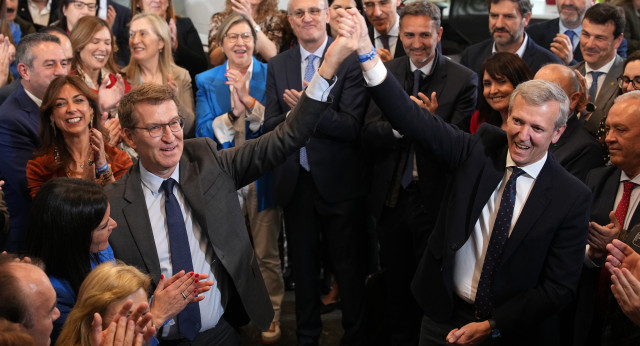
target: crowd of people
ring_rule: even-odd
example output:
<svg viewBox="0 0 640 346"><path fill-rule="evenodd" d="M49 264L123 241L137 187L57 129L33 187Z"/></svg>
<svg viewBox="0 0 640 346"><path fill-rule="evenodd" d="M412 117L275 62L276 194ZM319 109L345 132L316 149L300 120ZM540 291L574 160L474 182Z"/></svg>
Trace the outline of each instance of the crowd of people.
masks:
<svg viewBox="0 0 640 346"><path fill-rule="evenodd" d="M640 343L640 177L640 10L635 1L610 4L586 0L557 0L558 18L532 24L530 0L488 0L489 38L465 48L458 63L443 50L442 10L428 0L289 0L286 11L279 10L277 0L226 0L224 10L211 16L206 50L191 20L175 13L172 0L132 0L128 8L109 0L0 0L0 249L9 252L0 254L0 345L239 345L239 328L250 322L260 330L263 344L277 344L282 338L280 319L285 288L295 289L295 333L298 345L318 345L322 337L321 314L340 301L343 345L636 345Z"/></svg>

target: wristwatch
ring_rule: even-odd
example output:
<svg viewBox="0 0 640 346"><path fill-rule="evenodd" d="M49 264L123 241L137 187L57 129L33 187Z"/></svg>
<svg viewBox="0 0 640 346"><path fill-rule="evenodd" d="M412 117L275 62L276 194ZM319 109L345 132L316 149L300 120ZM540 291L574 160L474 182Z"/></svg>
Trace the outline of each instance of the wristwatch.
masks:
<svg viewBox="0 0 640 346"><path fill-rule="evenodd" d="M261 26L258 24L257 23L254 27L254 29L256 33L261 32Z"/></svg>
<svg viewBox="0 0 640 346"><path fill-rule="evenodd" d="M495 320L491 319L488 320L488 321L490 325L491 333L491 338L493 339L500 338L501 336L501 334L498 328L497 327Z"/></svg>

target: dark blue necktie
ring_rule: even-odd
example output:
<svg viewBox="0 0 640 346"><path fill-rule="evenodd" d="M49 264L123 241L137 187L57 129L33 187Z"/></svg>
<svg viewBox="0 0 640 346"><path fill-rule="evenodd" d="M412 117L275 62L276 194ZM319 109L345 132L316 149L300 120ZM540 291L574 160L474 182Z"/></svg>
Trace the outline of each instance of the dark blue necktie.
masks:
<svg viewBox="0 0 640 346"><path fill-rule="evenodd" d="M186 273L193 272L193 267L189 244L183 215L177 200L172 190L177 183L174 179L170 178L162 182L161 189L165 194L165 210L169 237L170 255L174 275L184 269ZM178 315L178 326L180 333L190 340L193 340L200 330L201 324L199 303L189 303Z"/></svg>
<svg viewBox="0 0 640 346"><path fill-rule="evenodd" d="M570 41L573 50L574 45L573 44L573 40L576 34L573 30L566 30L565 33L565 35L567 35Z"/></svg>
<svg viewBox="0 0 640 346"><path fill-rule="evenodd" d="M492 308L491 283L495 269L500 261L504 246L509 235L516 197L516 179L525 172L519 168L513 167L512 173L507 182L504 189L492 231L476 293L475 305L477 312L477 318L486 319L491 316Z"/></svg>
<svg viewBox="0 0 640 346"><path fill-rule="evenodd" d="M401 180L402 187L407 188L413 180L414 156L415 152L411 146L409 150L405 166ZM418 97L419 87L420 89L420 83L422 79L422 73L420 69L416 69L413 73L414 77L413 83L412 94L413 96Z"/></svg>
<svg viewBox="0 0 640 346"><path fill-rule="evenodd" d="M598 89L598 78L605 72L592 71L588 73L592 75L592 82L590 88L589 87L590 102L595 103L596 98Z"/></svg>

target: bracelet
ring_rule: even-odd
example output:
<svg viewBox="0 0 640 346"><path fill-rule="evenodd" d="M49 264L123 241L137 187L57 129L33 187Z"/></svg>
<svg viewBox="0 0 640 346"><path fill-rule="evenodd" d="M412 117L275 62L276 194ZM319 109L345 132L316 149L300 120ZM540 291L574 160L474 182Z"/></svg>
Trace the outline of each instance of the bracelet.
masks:
<svg viewBox="0 0 640 346"><path fill-rule="evenodd" d="M372 46L372 50L368 53L362 55L358 55L359 62L362 63L367 62L365 61L373 60L374 58L377 54L375 47Z"/></svg>
<svg viewBox="0 0 640 346"><path fill-rule="evenodd" d="M107 161L103 166L99 168L97 166L95 170L96 176L99 176L103 174L109 169L109 165Z"/></svg>
<svg viewBox="0 0 640 346"><path fill-rule="evenodd" d="M233 112L233 110L230 110L227 114L229 119L232 123L236 121L239 117L234 115Z"/></svg>
<svg viewBox="0 0 640 346"><path fill-rule="evenodd" d="M250 106L249 105L250 112L252 111L256 103L256 99L254 97L253 100Z"/></svg>

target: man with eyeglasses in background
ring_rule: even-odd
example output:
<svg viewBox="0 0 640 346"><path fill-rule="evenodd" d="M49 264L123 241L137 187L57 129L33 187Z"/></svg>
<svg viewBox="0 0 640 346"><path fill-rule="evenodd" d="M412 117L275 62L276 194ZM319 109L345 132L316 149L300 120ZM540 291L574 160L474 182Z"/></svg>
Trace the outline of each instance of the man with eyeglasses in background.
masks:
<svg viewBox="0 0 640 346"><path fill-rule="evenodd" d="M61 1L59 0L19 0L17 13L20 17L29 22L33 23L36 29L37 30L58 20L58 14L56 10L60 5Z"/></svg>
<svg viewBox="0 0 640 346"><path fill-rule="evenodd" d="M374 43L377 53L384 62L406 55L403 45L399 40L399 17L397 10L401 0L364 0L363 5L366 16L369 22L368 29L370 38Z"/></svg>
<svg viewBox="0 0 640 346"><path fill-rule="evenodd" d="M328 252L328 261L340 290L342 305L343 344L363 344L363 304L364 276L358 252L361 247L362 215L364 184L361 152L359 139L368 100L357 57L351 56L337 69L332 104L326 111L309 142L297 153L289 156L285 162L274 169L274 196L278 204L283 207L290 257L293 262L293 276L295 283L296 318L298 343L302 345L317 345L322 329L320 314L320 292L317 281L323 244ZM269 132L286 119L291 109L295 107L302 91L334 40L327 35L326 26L329 20L327 0L290 0L288 7L288 20L300 44L272 58L268 65L264 130Z"/></svg>

